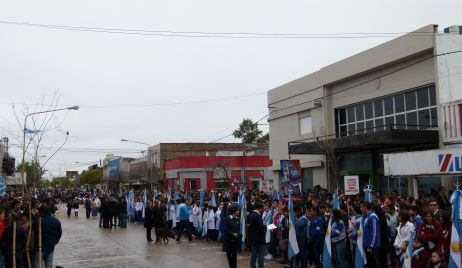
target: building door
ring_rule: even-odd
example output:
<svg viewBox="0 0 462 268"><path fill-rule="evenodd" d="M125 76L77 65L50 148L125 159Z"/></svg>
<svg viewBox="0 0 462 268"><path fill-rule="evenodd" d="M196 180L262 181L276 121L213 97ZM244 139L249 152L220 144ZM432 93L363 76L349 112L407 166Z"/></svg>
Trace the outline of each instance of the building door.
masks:
<svg viewBox="0 0 462 268"><path fill-rule="evenodd" d="M196 184L197 180L195 179L190 179L190 190L197 190L197 186Z"/></svg>

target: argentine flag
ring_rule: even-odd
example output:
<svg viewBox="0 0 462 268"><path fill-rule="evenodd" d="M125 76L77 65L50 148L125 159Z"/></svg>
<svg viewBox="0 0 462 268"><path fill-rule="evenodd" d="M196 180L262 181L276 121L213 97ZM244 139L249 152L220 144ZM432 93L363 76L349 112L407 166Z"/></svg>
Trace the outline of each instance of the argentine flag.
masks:
<svg viewBox="0 0 462 268"><path fill-rule="evenodd" d="M371 190L370 185L369 185L362 191L364 191L365 197L364 201L369 203L372 202L372 188Z"/></svg>
<svg viewBox="0 0 462 268"><path fill-rule="evenodd" d="M203 217L202 237L202 238L207 236L208 226L208 213L206 210ZM201 210L202 212L202 209Z"/></svg>
<svg viewBox="0 0 462 268"><path fill-rule="evenodd" d="M212 198L211 196L210 206L213 207L217 207L216 197L215 196L214 192L212 192Z"/></svg>
<svg viewBox="0 0 462 268"><path fill-rule="evenodd" d="M200 234L203 230L203 216L202 211L204 204L204 194L203 190L200 190L199 194L200 196L200 208L198 218L198 224L196 228L197 233Z"/></svg>
<svg viewBox="0 0 462 268"><path fill-rule="evenodd" d="M245 195L243 190L241 190L240 193L238 203L240 207L241 211L240 212L240 226L242 238L242 243L245 242L246 236L245 228L246 222L246 200Z"/></svg>
<svg viewBox="0 0 462 268"><path fill-rule="evenodd" d="M325 237L323 253L323 267L331 267L332 265L332 256L331 237L332 217L332 213L329 219L329 220ZM340 207L339 201L338 190L336 190L333 196L333 202L332 209L339 209Z"/></svg>
<svg viewBox="0 0 462 268"><path fill-rule="evenodd" d="M296 255L299 253L298 243L297 242L295 228L295 219L293 211L293 203L291 197L291 193L289 193L288 203L289 217L289 226L288 247L288 255L289 259L291 259Z"/></svg>
<svg viewBox="0 0 462 268"><path fill-rule="evenodd" d="M460 235L462 231L462 222L461 224L462 216L462 203L461 205L462 200L461 196L462 192L458 187L453 193L450 198L450 202L452 205L452 227L450 249L450 254L448 268L462 267L461 255L461 251L462 245L460 239Z"/></svg>
<svg viewBox="0 0 462 268"><path fill-rule="evenodd" d="M357 235L357 240L355 258L355 267L358 268L362 268L366 266L364 265L368 263L365 257L365 254L363 246L363 217L361 217L357 220L359 220L359 229Z"/></svg>
<svg viewBox="0 0 462 268"><path fill-rule="evenodd" d="M403 264L402 268L411 268L413 252L413 245L415 236L415 232L411 232L409 242L405 254L404 252L404 257Z"/></svg>
<svg viewBox="0 0 462 268"><path fill-rule="evenodd" d="M173 201L174 199L174 217L172 223L172 228L176 228L177 217L178 213L178 207L177 202L178 198L178 194L175 190Z"/></svg>
<svg viewBox="0 0 462 268"><path fill-rule="evenodd" d="M142 217L144 220L145 216L145 210L147 203L146 205L147 201L147 196L146 189L145 187L143 194L143 202Z"/></svg>

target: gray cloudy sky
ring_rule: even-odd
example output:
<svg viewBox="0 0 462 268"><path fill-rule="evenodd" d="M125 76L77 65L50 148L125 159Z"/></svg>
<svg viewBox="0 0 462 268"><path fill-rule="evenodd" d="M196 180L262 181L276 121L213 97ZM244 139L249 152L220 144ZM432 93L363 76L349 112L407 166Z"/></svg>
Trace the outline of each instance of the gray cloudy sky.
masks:
<svg viewBox="0 0 462 268"><path fill-rule="evenodd" d="M12 145L11 152L20 160L21 128L15 119L14 110L22 121L26 112L40 109L31 104L50 103L55 93L59 98L59 105L81 105L81 110L56 113L53 125L59 124L59 129L71 132L64 149L48 162L47 167L54 176L68 169L83 169L90 162L96 162L107 153L139 157L144 146L119 142L123 138L154 144L161 142L208 142L230 134L245 116L258 120L267 113L265 91L314 71L326 65L391 39L391 37L379 38L334 39L312 38L261 39L253 38L240 39L205 37L196 38L114 34L19 26L5 23L12 22L91 27L191 32L250 33L300 33L313 34L336 33L398 33L411 31L431 23L439 24L441 28L461 22L462 1L305 1L275 1L271 0L251 1L108 1L17 1L0 1L0 129L0 135L10 137ZM65 139L60 131L52 131L44 137L42 155L50 156ZM222 141L234 142L232 136ZM189 103L202 100L207 102L193 104ZM174 105L145 105L183 103Z"/></svg>

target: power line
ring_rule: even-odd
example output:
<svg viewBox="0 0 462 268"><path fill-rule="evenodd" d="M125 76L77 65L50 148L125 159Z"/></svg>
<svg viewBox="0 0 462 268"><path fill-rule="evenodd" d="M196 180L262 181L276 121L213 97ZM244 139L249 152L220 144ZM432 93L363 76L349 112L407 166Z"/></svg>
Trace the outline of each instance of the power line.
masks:
<svg viewBox="0 0 462 268"><path fill-rule="evenodd" d="M429 36L434 34L434 32L405 32L359 33L272 33L250 32L215 32L193 31L150 30L140 29L107 28L99 27L76 26L34 23L10 21L0 21L0 24L49 29L73 31L93 32L100 33L116 34L135 35L148 36L171 37L202 38L219 38L242 39L347 39L370 38L386 38L399 36L405 34L416 36Z"/></svg>
<svg viewBox="0 0 462 268"><path fill-rule="evenodd" d="M251 97L258 96L266 94L266 92L260 92L258 93L245 95L229 97L224 98L208 99L199 100L183 101L164 103L140 104L125 104L103 105L91 105L85 104L79 105L80 107L93 108L106 108L129 107L144 107L167 106L185 105L194 104L200 104L217 102L221 102L240 99ZM18 102L0 101L0 103L14 105L40 106L44 104L37 104ZM71 105L66 104L62 104L60 105L56 105L56 107L67 107Z"/></svg>
<svg viewBox="0 0 462 268"><path fill-rule="evenodd" d="M269 115L270 114L278 111L285 110L291 108L320 100L352 89L357 87L371 82L376 80L387 76L397 72L411 67L427 60L431 59L435 57L448 55L462 52L462 50L458 50L456 51L448 52L430 56L412 63L397 69L376 77L351 86L346 88L326 95L319 98L314 99L299 103L279 108L276 107L274 110L270 111ZM291 96L287 99L292 98ZM306 92L310 91L309 89L308 91L304 91Z"/></svg>

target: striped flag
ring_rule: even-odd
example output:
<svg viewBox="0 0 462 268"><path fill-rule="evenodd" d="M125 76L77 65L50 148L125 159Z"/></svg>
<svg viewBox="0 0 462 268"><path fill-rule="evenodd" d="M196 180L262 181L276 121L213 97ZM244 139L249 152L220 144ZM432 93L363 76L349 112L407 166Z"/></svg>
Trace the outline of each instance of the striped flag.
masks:
<svg viewBox="0 0 462 268"><path fill-rule="evenodd" d="M415 232L411 232L410 237L410 238L405 254L404 252L404 257L403 264L402 268L411 268L412 266L411 267L413 252L413 245L415 236Z"/></svg>
<svg viewBox="0 0 462 268"><path fill-rule="evenodd" d="M365 197L364 201L369 203L372 202L372 188L371 190L370 185L366 185L368 186L363 190L365 195Z"/></svg>
<svg viewBox="0 0 462 268"><path fill-rule="evenodd" d="M203 218L202 235L202 237L206 237L207 236L208 226L207 221L208 223L208 213L207 210L204 214ZM201 210L202 212L202 209Z"/></svg>
<svg viewBox="0 0 462 268"><path fill-rule="evenodd" d="M202 232L203 230L203 215L202 211L204 204L204 191L202 190L201 189L199 193L200 197L200 207L199 212L200 210L198 217L198 224L196 230L198 234Z"/></svg>
<svg viewBox="0 0 462 268"><path fill-rule="evenodd" d="M147 203L146 205L147 201L147 196L146 189L145 187L143 194L143 205L142 214L142 218L145 218L145 210Z"/></svg>
<svg viewBox="0 0 462 268"><path fill-rule="evenodd" d="M245 228L246 222L246 202L245 191L241 189L238 202L241 210L240 213L240 226L242 238L241 242L245 242L246 236Z"/></svg>
<svg viewBox="0 0 462 268"><path fill-rule="evenodd" d="M2 197L4 196L6 192L6 187L7 189L6 185L5 180L0 180L0 196Z"/></svg>
<svg viewBox="0 0 462 268"><path fill-rule="evenodd" d="M178 212L178 207L177 203L178 197L178 193L175 191L173 199L174 201L174 218L172 224L172 228L176 228L176 224Z"/></svg>
<svg viewBox="0 0 462 268"><path fill-rule="evenodd" d="M289 192L288 206L289 214L289 226L288 247L288 255L289 259L291 259L296 255L299 253L298 243L297 242L295 228L295 219L293 211L293 203L291 197L291 193Z"/></svg>
<svg viewBox="0 0 462 268"><path fill-rule="evenodd" d="M355 257L355 267L357 268L361 268L365 267L365 264L367 264L367 259L365 258L365 254L363 246L363 227L364 223L363 221L363 217L361 217L357 220L359 220L359 229L357 235L357 239Z"/></svg>
<svg viewBox="0 0 462 268"><path fill-rule="evenodd" d="M323 253L323 267L331 267L332 265L332 255L331 238L332 218L332 213L331 215L328 224L326 233L325 238ZM333 195L333 200L332 209L339 209L340 205L339 203L338 188Z"/></svg>
<svg viewBox="0 0 462 268"><path fill-rule="evenodd" d="M217 207L216 197L215 196L214 192L212 192L212 198L211 196L210 206L213 207Z"/></svg>
<svg viewBox="0 0 462 268"><path fill-rule="evenodd" d="M450 249L450 256L449 261L448 268L462 267L461 254L461 250L462 246L461 242L460 237L462 230L462 222L461 224L462 216L461 210L462 208L462 203L461 205L462 200L461 196L462 192L458 187L456 189L451 196L450 201L452 205L452 227Z"/></svg>

